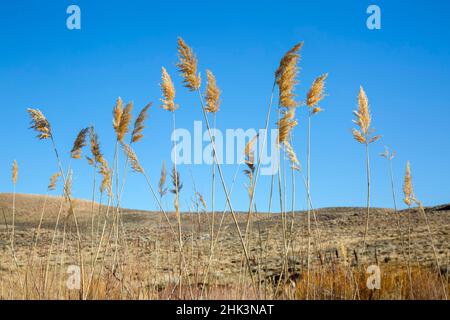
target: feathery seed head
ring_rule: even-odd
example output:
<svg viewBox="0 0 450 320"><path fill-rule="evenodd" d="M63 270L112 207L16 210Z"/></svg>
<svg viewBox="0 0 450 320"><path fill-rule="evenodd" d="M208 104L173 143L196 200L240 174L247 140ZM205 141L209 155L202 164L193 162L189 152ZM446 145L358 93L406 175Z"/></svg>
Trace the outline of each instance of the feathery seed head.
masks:
<svg viewBox="0 0 450 320"><path fill-rule="evenodd" d="M48 191L52 191L56 189L56 184L61 174L62 173L58 172L54 174L53 174L50 179L50 182L48 186Z"/></svg>
<svg viewBox="0 0 450 320"><path fill-rule="evenodd" d="M107 161L103 158L101 158L100 167L99 172L102 177L102 180L100 186L100 192L102 193L106 191L108 195L108 197L113 198L112 185L112 169L109 168Z"/></svg>
<svg viewBox="0 0 450 320"><path fill-rule="evenodd" d="M324 98L325 80L327 79L328 75L329 74L324 74L315 79L307 95L307 106L310 108L314 108L313 110L313 114L318 112L314 112L315 109L318 109L316 107L320 101Z"/></svg>
<svg viewBox="0 0 450 320"><path fill-rule="evenodd" d="M98 136L95 132L93 126L91 126L89 131L90 139L90 147L92 155L93 156L96 163L100 163L101 164L103 160L103 156L100 150L100 148Z"/></svg>
<svg viewBox="0 0 450 320"><path fill-rule="evenodd" d="M247 165L248 169L243 171L251 178L252 177L255 170L255 156L254 147L256 143L259 136L259 134L257 134L245 145L244 152L245 164ZM250 172L246 171L250 170Z"/></svg>
<svg viewBox="0 0 450 320"><path fill-rule="evenodd" d="M360 128L352 131L354 139L358 142L364 144L370 144L377 141L382 137L379 135L371 137L374 131L371 127L371 116L369 108L369 104L367 96L362 86L361 85L358 97L358 110L353 112L356 119L352 121Z"/></svg>
<svg viewBox="0 0 450 320"><path fill-rule="evenodd" d="M220 104L220 94L221 94L220 90L217 86L215 77L213 73L209 70L206 71L207 77L207 85L205 97L206 103L206 110L211 113L215 113L219 110Z"/></svg>
<svg viewBox="0 0 450 320"><path fill-rule="evenodd" d="M133 107L133 102L129 102L125 107L122 112L121 118L120 119L119 126L116 132L117 136L117 140L122 143L125 136L128 132L129 130L129 126L132 119L132 115L131 115Z"/></svg>
<svg viewBox="0 0 450 320"><path fill-rule="evenodd" d="M277 122L278 130L278 142L280 145L285 141L287 140L291 132L295 126L297 126L298 122L295 118L295 108L290 108L282 111L283 117Z"/></svg>
<svg viewBox="0 0 450 320"><path fill-rule="evenodd" d="M162 103L162 108L169 111L174 111L178 109L178 105L176 105L174 101L175 97L175 93L176 93L174 85L170 76L164 67L162 67L162 81L160 85L162 90L163 99L160 99Z"/></svg>
<svg viewBox="0 0 450 320"><path fill-rule="evenodd" d="M182 75L184 84L190 91L194 91L199 89L201 85L201 79L200 74L197 74L197 59L193 51L184 41L181 37L178 37L178 63L176 64L179 69L179 71Z"/></svg>
<svg viewBox="0 0 450 320"><path fill-rule="evenodd" d="M71 170L69 170L67 177L65 180L64 189L64 195L66 199L67 200L71 199L72 193L72 187L73 171Z"/></svg>
<svg viewBox="0 0 450 320"><path fill-rule="evenodd" d="M410 163L411 162L407 161L405 173L404 183L403 187L404 197L404 201L406 205L410 206L412 202L414 199L414 194L412 184L411 172L410 167Z"/></svg>
<svg viewBox="0 0 450 320"><path fill-rule="evenodd" d="M363 135L368 135L371 123L371 115L370 113L368 99L363 87L360 87L360 89L358 97L358 110L353 112L356 117L356 121L355 119L354 121L360 128Z"/></svg>
<svg viewBox="0 0 450 320"><path fill-rule="evenodd" d="M182 182L181 184L180 175L178 171L177 172L175 165L174 165L172 169L172 174L171 174L173 189L169 190L174 194L178 194L182 188L183 186Z"/></svg>
<svg viewBox="0 0 450 320"><path fill-rule="evenodd" d="M295 65L300 57L299 52L305 43L303 41L297 44L286 53L281 60L278 68L275 73L275 78L278 79L280 78L286 68L290 65L292 65L292 61L295 60Z"/></svg>
<svg viewBox="0 0 450 320"><path fill-rule="evenodd" d="M248 169L244 169L243 172L247 175L249 179L249 183L247 187L247 190L250 198L254 197L253 196L254 188L254 183L253 181L255 169L256 169L255 164L255 159L254 146L256 143L259 136L259 134L256 134L246 145L244 151L245 163Z"/></svg>
<svg viewBox="0 0 450 320"><path fill-rule="evenodd" d="M322 108L318 107L314 107L312 111L313 116L314 115L324 111Z"/></svg>
<svg viewBox="0 0 450 320"><path fill-rule="evenodd" d="M74 142L73 147L71 151L71 157L75 159L81 159L82 152L82 148L87 145L86 144L86 137L89 130L89 128L83 128L78 134Z"/></svg>
<svg viewBox="0 0 450 320"><path fill-rule="evenodd" d="M119 96L118 98L115 105L113 109L113 127L116 133L119 131L119 128L123 110L122 109L122 105L123 103L121 98Z"/></svg>
<svg viewBox="0 0 450 320"><path fill-rule="evenodd" d="M131 165L133 170L138 173L144 173L144 170L140 164L138 159L137 156L132 148L128 145L124 143L122 143L122 147L123 147L125 153L130 160Z"/></svg>
<svg viewBox="0 0 450 320"><path fill-rule="evenodd" d="M293 93L295 86L298 82L296 78L299 70L297 65L300 58L299 52L303 45L303 41L293 47L291 50L289 50L281 60L278 68L275 73L275 80L279 88L279 105L283 107L290 108L296 107L298 105L294 98L295 94Z"/></svg>
<svg viewBox="0 0 450 320"><path fill-rule="evenodd" d="M37 138L41 140L45 139L53 137L52 136L51 127L49 122L48 121L39 109L35 109L29 108L27 110L31 118L31 128L38 132Z"/></svg>
<svg viewBox="0 0 450 320"><path fill-rule="evenodd" d="M143 133L142 133L145 126L145 121L147 118L147 112L150 107L151 107L151 103L149 103L143 108L136 119L134 126L134 128L132 132L131 143L134 143L140 141L143 137Z"/></svg>
<svg viewBox="0 0 450 320"><path fill-rule="evenodd" d="M365 144L367 140L366 139L360 131L356 129L353 129L352 131L354 139L358 142L362 144Z"/></svg>
<svg viewBox="0 0 450 320"><path fill-rule="evenodd" d="M159 182L158 189L161 199L167 192L167 188L165 187L166 179L166 168L165 161L163 161Z"/></svg>
<svg viewBox="0 0 450 320"><path fill-rule="evenodd" d="M14 185L17 183L18 173L18 164L16 160L13 161L12 170L12 181Z"/></svg>
<svg viewBox="0 0 450 320"><path fill-rule="evenodd" d="M300 171L301 167L300 168L300 163L295 152L295 151L290 143L287 140L283 142L283 143L285 147L285 151L291 163L291 168L297 171Z"/></svg>
<svg viewBox="0 0 450 320"><path fill-rule="evenodd" d="M205 200L204 199L204 198L201 193L197 192L196 193L196 194L201 204L202 204L203 210L206 210L207 209L207 205Z"/></svg>

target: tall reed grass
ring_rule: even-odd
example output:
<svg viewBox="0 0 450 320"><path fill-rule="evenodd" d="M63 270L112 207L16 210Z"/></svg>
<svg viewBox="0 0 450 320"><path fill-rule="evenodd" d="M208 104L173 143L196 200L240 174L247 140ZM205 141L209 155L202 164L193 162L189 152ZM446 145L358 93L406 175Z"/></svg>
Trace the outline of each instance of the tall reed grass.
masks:
<svg viewBox="0 0 450 320"><path fill-rule="evenodd" d="M211 202L196 188L195 179L189 167L195 191L189 196L182 183L183 167L174 162L168 169L164 160L160 172L149 172L139 160L135 147L144 140L151 102L142 108L133 122L133 102L124 103L120 97L115 102L112 113L112 128L114 132L114 153L111 160L102 152L98 134L92 124L79 130L69 151L70 163L64 165L56 144L53 127L40 110L31 108L27 110L38 139L50 141L58 170L50 179L33 233L24 258L16 244L17 230L16 188L19 168L16 160L12 167L12 193L11 228L4 214L11 256L8 280L0 275L0 298L47 299L191 299L219 298L286 299L448 299L449 278L442 274L443 261L427 211L414 194L410 166L408 161L403 185L404 201L408 208L405 215L398 207L392 161L395 155L387 150L381 154L388 162L390 184L402 259L386 267L382 277L383 289L371 292L365 285L369 242L375 242L368 236L371 213L371 173L369 146L381 138L374 133L367 95L361 86L358 96L358 109L354 112L356 128L352 131L354 139L365 147L367 183L367 203L363 218L362 253L342 241L331 245L321 232L311 196L312 121L323 109L321 105L325 97L326 73L314 79L303 101L298 101L299 64L304 43L300 41L283 55L274 74L264 124L265 134L252 137L246 144L241 162L236 166L231 184L227 184L217 153L215 134L217 116L221 106L221 91L212 70L206 68L206 81L203 87L198 60L194 50L180 37L177 42L178 61L176 65L184 87L198 96L202 114L212 148L211 185ZM145 223L141 227L138 237L134 238L125 218L129 218L129 211L123 209L121 203L130 169L145 180L151 198L158 210L157 231L147 237ZM261 216L256 202L263 151L268 142L267 132L273 122L278 130L277 144L279 155L283 154L276 174L270 178L269 215ZM74 172L70 161L86 159L92 180L92 192L88 219L79 215L82 210L72 194ZM169 112L172 129L177 129L176 114L186 112L175 102L176 94L175 84L166 68L161 67L161 108ZM419 229L417 222L422 222L433 256L434 270L420 263L418 255L413 252L413 225ZM231 196L240 171L246 178L245 190L249 203L245 216L235 211ZM236 248L232 248L237 267L230 276L230 283L223 284L215 274L223 274L227 261L223 254L228 251L230 234L237 239ZM65 268L71 262L80 267L80 288L72 292L65 285ZM303 147L296 151L301 135L296 128L306 123L306 170L304 174L301 163ZM221 212L217 207L216 178L221 187L225 203ZM275 183L278 187L279 214L272 214L272 196L276 188ZM52 200L51 193L59 189L62 194L55 209L50 209ZM275 273L269 257L274 251L278 257ZM303 191L307 202L298 201L298 193ZM306 212L296 211L299 203L306 206ZM298 189L296 183L300 177L305 190ZM274 111L278 114L276 121L271 119ZM184 202L190 213L183 212ZM306 105L306 115L299 107ZM167 205L170 197L174 206ZM407 240L403 235L407 227ZM291 203L286 203L290 193ZM277 227L266 228L271 223ZM254 151L259 143L259 152Z"/></svg>

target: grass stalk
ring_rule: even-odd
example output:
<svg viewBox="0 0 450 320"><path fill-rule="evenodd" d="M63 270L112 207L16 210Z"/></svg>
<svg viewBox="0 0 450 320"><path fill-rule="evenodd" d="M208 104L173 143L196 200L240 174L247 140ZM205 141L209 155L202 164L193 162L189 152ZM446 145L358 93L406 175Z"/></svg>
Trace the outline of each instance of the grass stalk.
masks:
<svg viewBox="0 0 450 320"><path fill-rule="evenodd" d="M216 146L212 135L210 126L209 121L207 116L203 99L202 95L199 89L197 90L201 104L203 114L206 124L208 133L211 143L213 150L213 155L217 164L218 171L221 181L223 190L225 194L227 202L231 212L234 223L238 233L241 245L245 255L245 257L254 290L257 291L257 288L250 264L250 260L247 248L245 244L239 224L231 202L228 193L227 189L221 168L220 164L217 158Z"/></svg>

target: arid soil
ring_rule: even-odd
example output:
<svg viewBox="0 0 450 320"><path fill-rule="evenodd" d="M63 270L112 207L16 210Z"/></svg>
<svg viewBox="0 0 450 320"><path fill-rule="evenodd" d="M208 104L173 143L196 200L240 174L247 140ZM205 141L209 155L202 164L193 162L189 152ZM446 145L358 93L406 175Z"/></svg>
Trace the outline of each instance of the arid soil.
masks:
<svg viewBox="0 0 450 320"><path fill-rule="evenodd" d="M316 210L311 224L311 255L313 268L338 258L353 266L364 261L381 265L404 263L407 254L408 218L410 213L412 262L431 267L437 266L432 246L433 240L441 269L447 271L450 257L450 205L425 209L431 232L430 238L424 216L416 209L396 213L391 209L375 208L371 210L367 248L363 254L362 246L366 208L328 208ZM81 233L84 257L88 264L96 257L98 261L115 261L114 253L119 252L117 260L124 265L139 266L156 276L154 281L163 286L177 279L178 257L179 250L176 218L173 213L168 213L175 235L171 230L163 214L156 212L148 212L122 209L118 240L115 241L116 229L111 228L115 209L80 200L76 204L76 214ZM200 282L205 269L209 266L208 282L224 285L238 282L242 267L242 245L230 212L222 216L221 212L215 214L214 237L218 239L211 259L211 224L212 214L200 213L182 213L183 250L185 257L185 266L192 278ZM67 217L67 208L62 198L33 195L16 195L14 248L18 267L24 267L30 256L40 218L43 211L42 228L39 235L36 248L37 259L43 265L54 237L53 251L60 250L64 235L66 255L63 263L69 265L77 262L76 230L73 217ZM244 241L249 241L249 256L253 272L263 279L278 277L283 267L284 238L293 240L288 242L289 249L288 266L289 272L294 275L305 268L308 242L305 212L288 212L284 229L281 214L256 213L251 219L249 236ZM15 262L11 257L12 194L0 194L0 276L6 276ZM238 223L244 237L247 221L247 214L238 213ZM105 232L102 244L110 243L109 249L96 250L104 227ZM58 254L53 253L51 264L61 264ZM54 231L59 212L60 216L56 236ZM287 233L283 238L283 228ZM104 225L105 216L109 217Z"/></svg>

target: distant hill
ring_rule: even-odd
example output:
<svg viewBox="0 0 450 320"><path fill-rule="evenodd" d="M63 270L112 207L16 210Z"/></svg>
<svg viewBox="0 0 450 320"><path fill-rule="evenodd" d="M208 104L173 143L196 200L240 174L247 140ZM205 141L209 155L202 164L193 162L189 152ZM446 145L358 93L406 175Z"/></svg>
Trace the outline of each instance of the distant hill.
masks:
<svg viewBox="0 0 450 320"><path fill-rule="evenodd" d="M63 206L63 211L67 210L67 206L62 196L51 196L31 194L16 194L16 214L26 216L31 215L40 214L45 203L46 208L45 211L47 216L52 216L57 214L62 204ZM331 207L327 208L316 209L317 214L330 215L343 214L351 212L365 211L365 208L353 207ZM92 204L95 211L98 211L99 205L97 202L92 203L91 201L82 199L74 199L77 214L80 215L90 214L92 211ZM0 210L3 209L8 213L12 210L12 193L0 193ZM450 211L450 204L441 205L427 208L427 212L440 211ZM150 211L149 211L121 208L122 213L134 213L138 214L149 213L155 213ZM394 209L376 208L372 208L372 210L390 212ZM103 203L102 207L106 207Z"/></svg>

